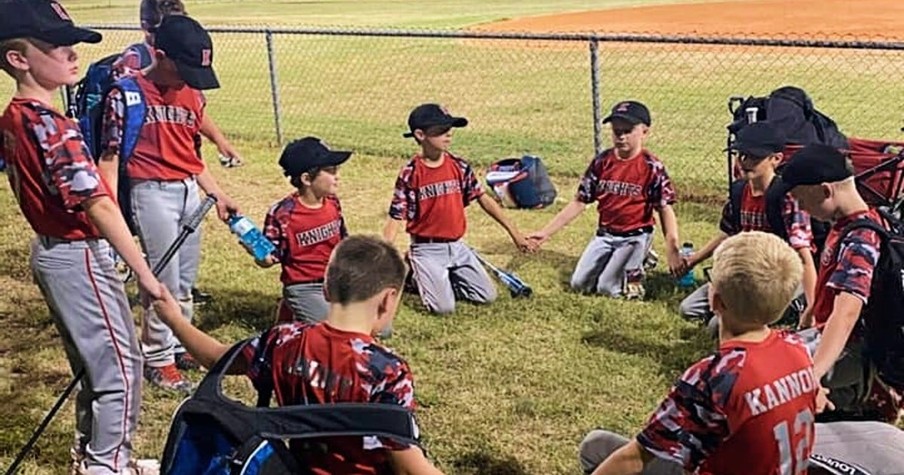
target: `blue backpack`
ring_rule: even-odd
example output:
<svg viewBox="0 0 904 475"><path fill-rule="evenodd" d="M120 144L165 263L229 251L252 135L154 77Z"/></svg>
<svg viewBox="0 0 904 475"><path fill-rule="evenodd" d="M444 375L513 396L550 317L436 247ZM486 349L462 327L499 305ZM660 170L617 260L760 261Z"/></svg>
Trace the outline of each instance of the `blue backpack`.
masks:
<svg viewBox="0 0 904 475"><path fill-rule="evenodd" d="M546 168L539 157L525 155L520 158L508 158L497 161L490 165L486 178L487 185L493 192L496 198L504 207L513 208L542 208L551 204L555 201L557 193Z"/></svg>
<svg viewBox="0 0 904 475"><path fill-rule="evenodd" d="M119 90L124 99L125 107L123 114L124 119L120 155L117 200L123 215L133 234L136 230L133 222L130 201L130 185L126 171L127 163L135 149L148 109L144 95L133 76L115 79L113 66L122 54L116 53L105 57L90 65L84 78L76 84L75 100L70 104L70 114L77 119L86 144L95 160L99 160L104 147L101 142L104 105L107 95L114 89ZM141 64L150 64L151 58L147 48L142 45L134 45L129 48L138 51L141 56Z"/></svg>
<svg viewBox="0 0 904 475"><path fill-rule="evenodd" d="M397 405L352 403L301 405L270 408L268 404L273 388L259 388L257 407L251 407L225 397L220 390L222 379L245 344L241 342L232 347L205 376L194 394L181 405L174 417L161 462L161 475L240 475L311 474L303 458L290 452L286 442L290 440L308 440L327 437L364 436L377 436L390 438L416 447L417 427L410 411Z"/></svg>

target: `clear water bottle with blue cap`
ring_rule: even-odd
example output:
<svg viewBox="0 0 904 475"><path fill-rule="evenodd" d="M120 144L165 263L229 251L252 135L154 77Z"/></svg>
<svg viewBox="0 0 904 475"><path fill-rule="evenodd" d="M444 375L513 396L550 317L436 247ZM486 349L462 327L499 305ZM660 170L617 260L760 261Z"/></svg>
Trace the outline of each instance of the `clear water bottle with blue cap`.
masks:
<svg viewBox="0 0 904 475"><path fill-rule="evenodd" d="M695 286L696 282L693 269L690 269L677 280L677 285L683 288L687 288ZM694 252L693 242L684 242L680 250L680 255L684 260L689 259Z"/></svg>
<svg viewBox="0 0 904 475"><path fill-rule="evenodd" d="M235 214L230 216L228 220L228 224L231 231L239 238L242 243L252 254L256 260L261 261L265 260L268 256L274 253L275 249L274 245L266 238L258 227L248 218L242 215Z"/></svg>

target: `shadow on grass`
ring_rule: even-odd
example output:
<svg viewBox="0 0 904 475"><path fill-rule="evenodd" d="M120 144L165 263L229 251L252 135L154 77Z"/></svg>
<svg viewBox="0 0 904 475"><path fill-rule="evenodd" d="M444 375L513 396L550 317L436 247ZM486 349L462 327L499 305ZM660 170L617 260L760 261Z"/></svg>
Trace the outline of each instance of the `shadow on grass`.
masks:
<svg viewBox="0 0 904 475"><path fill-rule="evenodd" d="M198 328L208 332L228 324L238 323L258 331L264 330L276 324L276 312L280 295L272 292L237 290L213 287L205 290L210 292L213 298L210 302L196 308L196 314L201 316Z"/></svg>
<svg viewBox="0 0 904 475"><path fill-rule="evenodd" d="M451 464L454 469L453 473L462 474L503 475L526 475L528 473L520 462L512 456L493 453L483 450L474 450L461 455L452 460Z"/></svg>

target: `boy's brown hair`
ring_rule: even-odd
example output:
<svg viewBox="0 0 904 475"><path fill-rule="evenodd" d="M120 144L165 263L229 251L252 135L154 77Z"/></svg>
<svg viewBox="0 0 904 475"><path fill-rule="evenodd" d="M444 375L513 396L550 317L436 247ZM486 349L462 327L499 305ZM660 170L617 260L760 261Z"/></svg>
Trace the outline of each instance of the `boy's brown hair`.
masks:
<svg viewBox="0 0 904 475"><path fill-rule="evenodd" d="M368 236L351 236L340 242L333 252L326 273L325 283L330 302L344 305L367 300L388 288L398 289L402 288L407 270L404 262L395 247L380 238Z"/></svg>
<svg viewBox="0 0 904 475"><path fill-rule="evenodd" d="M757 325L767 325L776 321L792 299L796 290L801 282L803 269L799 255L786 243L780 238L772 234L758 231L740 233L725 240L716 250L713 257L713 266L710 274L714 291L734 317L743 323Z"/></svg>
<svg viewBox="0 0 904 475"><path fill-rule="evenodd" d="M7 53L11 51L19 52L24 55L30 41L24 38L13 38L0 41L0 68L14 79L16 70L7 60Z"/></svg>

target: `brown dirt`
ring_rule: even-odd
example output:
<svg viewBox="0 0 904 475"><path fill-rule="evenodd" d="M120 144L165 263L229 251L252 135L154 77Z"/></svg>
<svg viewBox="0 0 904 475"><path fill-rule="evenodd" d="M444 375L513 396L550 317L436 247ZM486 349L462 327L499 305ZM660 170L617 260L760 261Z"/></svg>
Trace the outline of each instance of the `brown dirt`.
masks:
<svg viewBox="0 0 904 475"><path fill-rule="evenodd" d="M482 25L476 29L487 31L575 32L640 33L664 35L735 36L753 37L861 40L904 40L904 0L877 0L863 1L841 0L737 0L722 2L635 7L520 18Z"/></svg>

